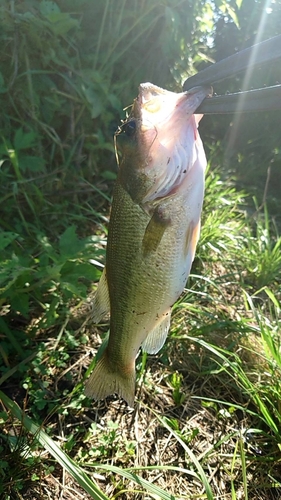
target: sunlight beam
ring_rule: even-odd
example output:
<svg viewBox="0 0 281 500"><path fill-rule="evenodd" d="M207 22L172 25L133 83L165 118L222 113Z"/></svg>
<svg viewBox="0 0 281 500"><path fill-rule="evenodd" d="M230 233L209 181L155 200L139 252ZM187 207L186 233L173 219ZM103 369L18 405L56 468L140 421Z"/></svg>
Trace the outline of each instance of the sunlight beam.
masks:
<svg viewBox="0 0 281 500"><path fill-rule="evenodd" d="M273 0L267 0L262 13L258 28L257 33L255 37L254 44L249 62L249 68L246 70L241 90L242 92L246 90L247 90L253 70L253 66L258 55L258 49L255 45L260 42L265 28L268 16L270 12L270 6ZM234 116L229 137L225 155L228 159L230 156L236 140L242 117L240 112L242 111L245 105L245 99L247 98L245 94L241 93L240 97L237 104L237 112Z"/></svg>

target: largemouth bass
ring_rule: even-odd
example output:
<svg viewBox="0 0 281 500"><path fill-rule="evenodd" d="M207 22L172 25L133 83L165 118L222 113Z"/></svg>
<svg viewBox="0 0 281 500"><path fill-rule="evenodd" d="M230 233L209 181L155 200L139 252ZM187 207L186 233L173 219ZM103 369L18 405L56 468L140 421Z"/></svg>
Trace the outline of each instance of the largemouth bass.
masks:
<svg viewBox="0 0 281 500"><path fill-rule="evenodd" d="M139 94L134 103L129 117L116 134L122 157L114 191L109 227L105 269L99 283L94 303L94 318L97 322L110 310L110 333L107 347L86 384L86 396L102 399L115 392L133 406L135 391L135 360L140 348L151 354L157 353L165 342L170 325L171 308L184 289L194 256L200 230L200 220L204 191L204 175L206 160L202 143L197 129L201 116L193 114L201 102L212 90L208 87L198 87L179 94L164 90L150 83L140 84Z"/></svg>

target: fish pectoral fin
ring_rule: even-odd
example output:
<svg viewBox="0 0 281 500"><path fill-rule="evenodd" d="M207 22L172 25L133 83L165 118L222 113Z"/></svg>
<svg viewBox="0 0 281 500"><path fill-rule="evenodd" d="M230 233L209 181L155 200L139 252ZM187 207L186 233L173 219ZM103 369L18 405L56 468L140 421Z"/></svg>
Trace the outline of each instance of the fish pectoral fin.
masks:
<svg viewBox="0 0 281 500"><path fill-rule="evenodd" d="M154 328L148 335L144 342L142 344L142 350L150 354L156 354L162 347L165 343L170 326L171 318L171 308L166 312L161 319Z"/></svg>
<svg viewBox="0 0 281 500"><path fill-rule="evenodd" d="M164 208L160 206L156 207L150 220L146 228L142 243L142 247L143 255L146 256L152 252L156 251L160 243L166 229L170 225L171 221L169 217L165 214Z"/></svg>
<svg viewBox="0 0 281 500"><path fill-rule="evenodd" d="M110 303L108 287L106 273L106 268L104 268L102 275L98 284L98 286L93 302L92 306L93 310L93 321L98 324L102 318L108 313L110 312Z"/></svg>
<svg viewBox="0 0 281 500"><path fill-rule="evenodd" d="M111 363L108 357L107 349L97 363L85 386L85 395L90 398L94 398L96 400L100 400L105 398L108 396L116 393L126 401L130 407L133 407L135 394L135 368L134 364L123 371Z"/></svg>

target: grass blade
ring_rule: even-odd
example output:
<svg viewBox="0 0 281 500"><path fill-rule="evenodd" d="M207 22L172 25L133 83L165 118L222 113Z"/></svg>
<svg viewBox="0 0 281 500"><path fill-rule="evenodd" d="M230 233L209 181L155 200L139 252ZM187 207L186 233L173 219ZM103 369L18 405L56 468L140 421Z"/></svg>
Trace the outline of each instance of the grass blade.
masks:
<svg viewBox="0 0 281 500"><path fill-rule="evenodd" d="M161 423L176 439L181 445L185 451L196 468L198 473L197 477L202 483L205 489L206 494L208 500L214 500L213 494L207 478L203 469L200 463L194 454L191 450L175 431L171 428L165 420L155 413L157 417L157 418Z"/></svg>
<svg viewBox="0 0 281 500"><path fill-rule="evenodd" d="M0 379L0 386L10 377L16 373L20 368L31 361L36 357L37 353L32 353L32 354L16 365L7 372L3 374L3 375Z"/></svg>
<svg viewBox="0 0 281 500"><path fill-rule="evenodd" d="M279 429L268 408L261 398L259 393L242 368L239 358L235 353L231 353L235 361L232 361L226 356L230 354L223 349L210 344L199 338L195 338L189 336L190 341L198 344L202 346L206 349L215 354L214 360L219 364L217 358L223 361L221 368L223 370L231 376L234 380L238 379L241 385L254 402L260 413L260 417L264 422L274 433L279 440L280 433ZM270 401L267 400L270 406Z"/></svg>
<svg viewBox="0 0 281 500"><path fill-rule="evenodd" d="M14 402L1 391L0 392L0 398L4 404L11 412L14 417L21 421L25 428L36 437L36 439L55 459L77 482L94 500L109 500L109 498L104 494L102 492L79 466L65 453L58 446L48 435L45 431L44 431L28 417L24 413L15 402Z"/></svg>
<svg viewBox="0 0 281 500"><path fill-rule="evenodd" d="M143 487L150 493L156 497L154 498L159 498L162 500L176 500L176 497L150 482L131 472L127 469L121 469L115 466L105 465L98 465L97 467L105 470L113 472L122 476L129 480L130 480Z"/></svg>

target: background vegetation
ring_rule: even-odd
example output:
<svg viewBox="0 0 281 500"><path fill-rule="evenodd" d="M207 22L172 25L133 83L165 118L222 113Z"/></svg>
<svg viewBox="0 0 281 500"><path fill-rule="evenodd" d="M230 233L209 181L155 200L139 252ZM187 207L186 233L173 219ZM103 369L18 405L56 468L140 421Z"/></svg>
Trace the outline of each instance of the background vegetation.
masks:
<svg viewBox="0 0 281 500"><path fill-rule="evenodd" d="M261 0L162 0L56 0L0 0L0 208L1 212L0 229L0 341L0 498L140 498L277 499L281 496L280 319L281 281L280 196L281 182L280 115L278 111L240 117L205 116L200 129L209 161L201 240L186 292L174 307L173 323L169 340L158 356L139 358L136 410L130 411L116 397L95 405L83 396L83 378L91 369L90 359L95 355L108 324L98 327L91 322L91 298L104 260L110 197L116 173L113 134L137 92L138 83L148 81L178 91L183 81L197 70L258 41L280 34L281 3ZM281 78L280 65L256 71L247 82L248 88L273 84ZM243 88L243 75L214 87L217 93Z"/></svg>

